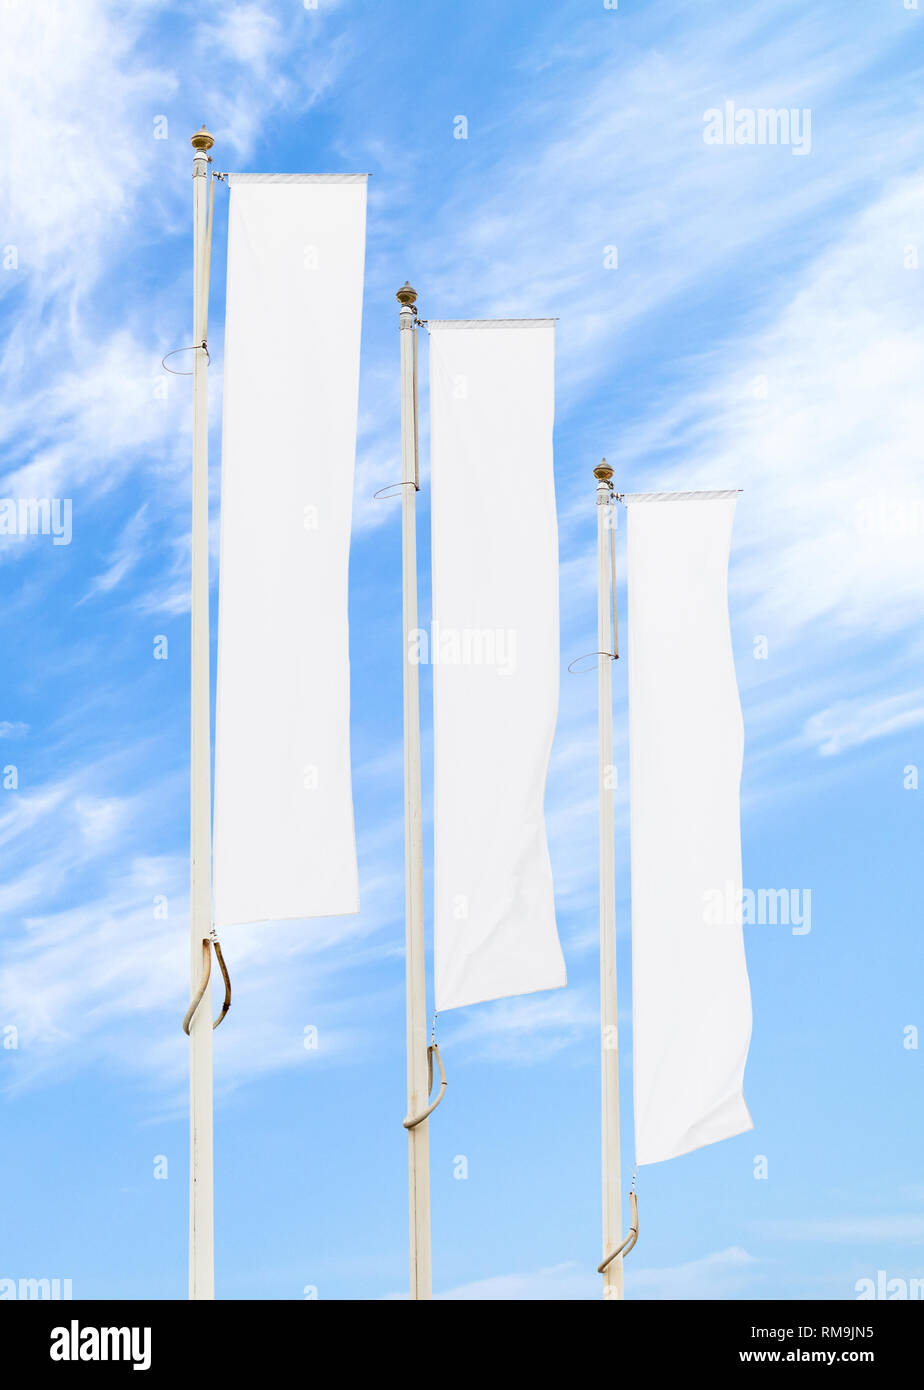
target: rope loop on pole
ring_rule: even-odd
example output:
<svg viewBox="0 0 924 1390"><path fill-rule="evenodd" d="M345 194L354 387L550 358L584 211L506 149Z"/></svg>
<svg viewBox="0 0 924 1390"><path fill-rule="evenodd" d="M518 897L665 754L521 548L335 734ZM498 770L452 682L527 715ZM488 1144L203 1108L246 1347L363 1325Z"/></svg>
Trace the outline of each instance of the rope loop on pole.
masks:
<svg viewBox="0 0 924 1390"><path fill-rule="evenodd" d="M597 669L599 662L594 660L594 665L578 668L578 663L591 660L600 656L604 656L612 660L616 660L619 654L608 652L591 652L574 659L567 667L568 673L577 674L589 673L591 671Z"/></svg>
<svg viewBox="0 0 924 1390"><path fill-rule="evenodd" d="M199 986L191 1001L183 1021L183 1031L189 1036L192 1020L204 995L210 979L211 969L211 948L213 945L223 979L225 988L224 1000L219 1014L212 1024L213 1031L222 1022L229 1010L231 1002L231 982L219 942L213 931L209 937L203 938L203 970Z"/></svg>
<svg viewBox="0 0 924 1390"><path fill-rule="evenodd" d="M207 348L207 344L204 340L201 344L197 343L179 348L167 353L162 359L161 364L163 368L171 374L182 375L193 375L193 372L183 372L167 367L167 360L172 356L182 352L203 350L206 354L207 360L210 364L210 355Z"/></svg>
<svg viewBox="0 0 924 1390"><path fill-rule="evenodd" d="M428 1068L428 1097L432 1093L433 1085L433 1060L435 1055L440 1077L440 1086L437 1098L416 1116L405 1118L402 1123L406 1129L411 1130L415 1128L430 1116L443 1099L448 1084L438 1045L434 1042L427 1048Z"/></svg>
<svg viewBox="0 0 924 1390"><path fill-rule="evenodd" d="M407 480L384 486L376 491L373 495L373 500L382 500L399 495L398 490L404 487L413 486L415 491L419 491L419 484L413 480Z"/></svg>

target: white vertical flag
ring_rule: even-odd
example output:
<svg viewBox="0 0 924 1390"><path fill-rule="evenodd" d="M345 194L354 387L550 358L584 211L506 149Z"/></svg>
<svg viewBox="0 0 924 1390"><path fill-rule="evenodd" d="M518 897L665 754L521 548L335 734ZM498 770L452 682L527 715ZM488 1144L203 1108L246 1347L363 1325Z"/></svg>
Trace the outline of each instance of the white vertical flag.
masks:
<svg viewBox="0 0 924 1390"><path fill-rule="evenodd" d="M356 428L365 233L366 175L231 175L225 358L215 784L214 911L216 925L358 912L359 902L350 770L347 582Z"/></svg>
<svg viewBox="0 0 924 1390"><path fill-rule="evenodd" d="M434 669L435 1002L438 1010L565 985L567 976L556 930L552 879L544 823L545 785L557 714L559 675L558 548L552 458L554 398L554 324L552 320L430 321L433 626L426 643Z"/></svg>
<svg viewBox="0 0 924 1390"><path fill-rule="evenodd" d="M628 635L635 1125L638 1163L658 1162L752 1128L743 1096L743 1076L751 1029L751 1007L741 924L740 784L743 732L728 620L727 574L736 492L627 495Z"/></svg>

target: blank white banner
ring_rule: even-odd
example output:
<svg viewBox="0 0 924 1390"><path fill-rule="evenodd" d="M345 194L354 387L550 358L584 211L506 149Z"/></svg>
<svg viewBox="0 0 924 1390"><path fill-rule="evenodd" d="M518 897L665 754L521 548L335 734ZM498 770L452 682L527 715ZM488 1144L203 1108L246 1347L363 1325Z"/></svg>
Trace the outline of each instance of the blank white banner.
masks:
<svg viewBox="0 0 924 1390"><path fill-rule="evenodd" d="M635 1128L638 1163L655 1163L753 1128L743 1096L743 1076L751 1031L751 1006L741 923L740 781L743 750L743 728L731 646L727 597L727 574L736 493L627 495L628 629Z"/></svg>
<svg viewBox="0 0 924 1390"><path fill-rule="evenodd" d="M553 887L544 820L545 785L557 714L559 677L558 546L552 456L554 401L554 325L552 320L430 322L433 626L420 640L434 666L435 1001L438 1010L566 985L566 974L555 922Z"/></svg>
<svg viewBox="0 0 924 1390"><path fill-rule="evenodd" d="M356 429L365 232L366 176L271 176L231 174L222 453L220 589L216 726L214 869L214 914L216 925L358 912L358 885L351 784L349 724L350 698L347 589Z"/></svg>

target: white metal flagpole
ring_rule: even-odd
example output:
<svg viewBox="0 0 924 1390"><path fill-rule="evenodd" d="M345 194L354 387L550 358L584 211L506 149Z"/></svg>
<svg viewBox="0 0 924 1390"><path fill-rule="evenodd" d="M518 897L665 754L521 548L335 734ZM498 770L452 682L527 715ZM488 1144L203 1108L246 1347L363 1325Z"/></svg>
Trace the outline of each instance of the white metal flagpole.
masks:
<svg viewBox="0 0 924 1390"><path fill-rule="evenodd" d="M593 472L597 480L598 592L598 728L599 750L599 821L602 1157L603 1298L623 1299L623 1270L621 1254L605 1262L621 1241L621 1203L617 973L615 925L615 853L612 700L612 662L617 656L613 587L613 558L615 511L611 469L604 460Z"/></svg>
<svg viewBox="0 0 924 1390"><path fill-rule="evenodd" d="M406 1027L408 1119L420 1115L428 1103L428 1053L427 1049L419 693L419 666L410 659L411 635L417 630L416 495L418 488L416 327L416 293L407 282L396 294L400 307L402 473L403 636L404 644L404 761L406 923ZM408 1128L409 1190L410 1298L432 1299L428 1122L426 1117Z"/></svg>
<svg viewBox="0 0 924 1390"><path fill-rule="evenodd" d="M209 151L215 142L204 126L192 137L194 209L194 295L191 682L190 835L191 863L190 900L191 992L194 996L202 983L204 957L211 930L211 789L209 653L208 415L207 388L208 353L205 347L207 330L209 239ZM190 1174L189 1299L214 1299L213 1194L212 1035L211 988L208 982L190 1024Z"/></svg>

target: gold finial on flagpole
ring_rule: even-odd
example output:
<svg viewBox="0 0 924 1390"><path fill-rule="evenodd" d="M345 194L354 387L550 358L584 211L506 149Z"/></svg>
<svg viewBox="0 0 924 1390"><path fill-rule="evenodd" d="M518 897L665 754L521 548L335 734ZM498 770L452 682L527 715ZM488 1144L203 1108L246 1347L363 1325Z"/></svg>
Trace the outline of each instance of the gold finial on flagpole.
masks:
<svg viewBox="0 0 924 1390"><path fill-rule="evenodd" d="M214 140L204 124L191 138L191 144L196 151L206 153L214 146Z"/></svg>
<svg viewBox="0 0 924 1390"><path fill-rule="evenodd" d="M396 298L403 307L413 307L417 299L417 293L406 280L404 284L396 293Z"/></svg>
<svg viewBox="0 0 924 1390"><path fill-rule="evenodd" d="M594 468L593 473L594 477L599 481L609 483L613 476L613 469L607 463L604 457L598 466Z"/></svg>

